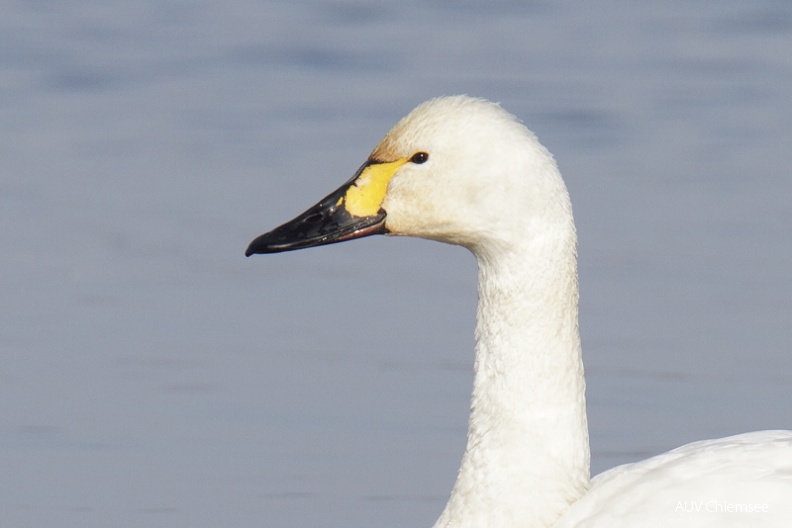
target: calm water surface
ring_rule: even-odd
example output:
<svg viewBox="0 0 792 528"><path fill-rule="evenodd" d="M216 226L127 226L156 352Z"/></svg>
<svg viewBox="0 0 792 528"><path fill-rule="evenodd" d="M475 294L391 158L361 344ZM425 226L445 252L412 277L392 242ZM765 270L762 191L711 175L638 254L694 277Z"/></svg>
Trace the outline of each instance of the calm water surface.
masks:
<svg viewBox="0 0 792 528"><path fill-rule="evenodd" d="M792 8L788 2L568 2L509 2L493 7L474 2L227 2L9 2L0 19L0 291L0 513L3 527L430 527L445 502L464 446L473 346L475 262L463 249L416 240L378 238L268 258L243 258L249 239L298 213L348 178L396 119L432 95L468 93L496 100L525 120L557 157L573 198L580 236L581 306L594 472L669 449L689 441L757 429L792 427L792 282L788 279L792 260L792 97Z"/></svg>

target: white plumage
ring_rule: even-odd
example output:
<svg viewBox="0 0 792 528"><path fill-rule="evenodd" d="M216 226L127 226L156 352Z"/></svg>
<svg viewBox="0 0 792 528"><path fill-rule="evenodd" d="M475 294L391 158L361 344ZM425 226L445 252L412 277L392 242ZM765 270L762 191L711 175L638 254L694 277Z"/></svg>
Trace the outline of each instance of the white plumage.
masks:
<svg viewBox="0 0 792 528"><path fill-rule="evenodd" d="M586 527L591 528L666 526L685 528L708 527L749 527L754 528L792 526L792 441L789 431L759 431L718 439L695 442L640 462L617 467L595 477L589 490L574 504L558 524L558 528Z"/></svg>
<svg viewBox="0 0 792 528"><path fill-rule="evenodd" d="M284 251L381 232L427 238L465 246L477 257L479 271L475 368L467 446L454 488L435 528L660 527L792 527L792 431L765 431L694 443L641 462L614 468L590 481L588 432L585 407L585 386L578 328L578 295L575 230L569 197L553 157L518 120L493 103L463 96L434 99L421 105L396 124L369 157L377 172L364 168L352 185L367 216L353 219L354 232L315 231L325 211L345 208L349 199L344 187L304 215L256 240L247 253ZM379 179L383 195L378 197L369 182Z"/></svg>

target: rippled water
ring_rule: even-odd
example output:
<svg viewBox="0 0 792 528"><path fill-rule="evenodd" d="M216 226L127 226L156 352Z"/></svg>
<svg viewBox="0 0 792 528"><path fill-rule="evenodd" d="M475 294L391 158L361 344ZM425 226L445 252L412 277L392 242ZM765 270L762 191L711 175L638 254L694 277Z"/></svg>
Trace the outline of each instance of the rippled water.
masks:
<svg viewBox="0 0 792 528"><path fill-rule="evenodd" d="M792 156L792 7L786 2L653 3L449 2L229 2L10 2L0 18L0 290L4 303L0 340L0 509L5 527L281 527L430 526L443 506L464 447L475 305L475 263L464 250L423 241L379 238L291 254L244 259L249 239L296 214L348 178L395 120L425 98L464 92L496 100L525 120L557 157L572 194L580 236L581 314L595 472L697 439L756 429L790 427L792 266Z"/></svg>

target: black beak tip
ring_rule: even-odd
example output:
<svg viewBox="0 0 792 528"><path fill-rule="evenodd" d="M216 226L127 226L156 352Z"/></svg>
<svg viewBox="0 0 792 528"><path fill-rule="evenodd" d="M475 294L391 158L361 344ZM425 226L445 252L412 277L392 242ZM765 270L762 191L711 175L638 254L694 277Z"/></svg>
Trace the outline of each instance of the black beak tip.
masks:
<svg viewBox="0 0 792 528"><path fill-rule="evenodd" d="M270 240L268 239L265 240L265 235L260 235L250 242L245 252L245 256L249 257L252 255L266 252L266 249Z"/></svg>
<svg viewBox="0 0 792 528"><path fill-rule="evenodd" d="M249 245L245 252L245 256L249 257L255 254L267 253L273 251L268 251L271 241L268 239L265 240L265 235L261 235L252 241Z"/></svg>
<svg viewBox="0 0 792 528"><path fill-rule="evenodd" d="M248 257L256 253L254 245L255 247L256 243L256 239L249 244L249 245L245 251L245 256Z"/></svg>

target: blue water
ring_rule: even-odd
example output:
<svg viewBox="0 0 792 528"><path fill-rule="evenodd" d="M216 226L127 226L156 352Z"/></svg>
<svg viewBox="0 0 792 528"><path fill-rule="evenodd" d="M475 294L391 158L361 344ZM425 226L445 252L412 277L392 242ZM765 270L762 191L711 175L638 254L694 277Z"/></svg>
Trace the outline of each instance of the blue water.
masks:
<svg viewBox="0 0 792 528"><path fill-rule="evenodd" d="M429 527L444 506L463 449L470 387L475 303L475 263L465 250L418 240L376 238L274 257L243 258L251 238L300 212L347 179L396 119L430 96L463 92L494 99L522 118L556 155L573 197L580 239L581 325L585 354L594 473L695 440L757 429L792 427L792 280L792 153L792 6L786 2L506 2L502 3L319 1L127 2L7 2L0 21L0 347L0 525L12 527Z"/></svg>

